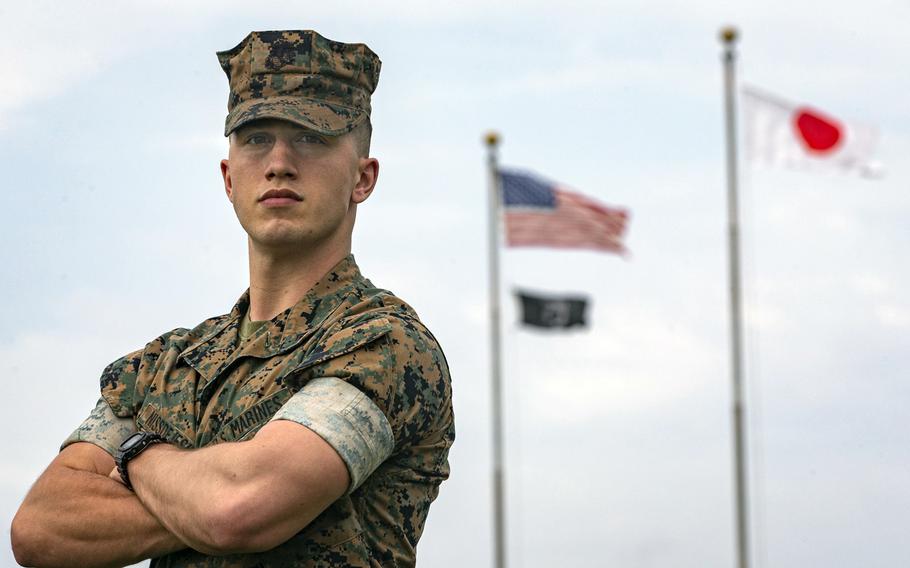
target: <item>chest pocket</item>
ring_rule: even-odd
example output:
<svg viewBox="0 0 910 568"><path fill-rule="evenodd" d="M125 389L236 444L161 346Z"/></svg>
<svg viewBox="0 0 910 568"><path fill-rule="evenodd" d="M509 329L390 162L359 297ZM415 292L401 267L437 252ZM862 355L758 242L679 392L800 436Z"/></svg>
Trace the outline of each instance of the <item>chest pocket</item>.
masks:
<svg viewBox="0 0 910 568"><path fill-rule="evenodd" d="M238 386L234 394L241 400L245 398L249 402L231 412L231 418L221 426L211 443L242 441L252 438L274 415L310 378L308 370L319 364L348 355L386 335L393 328L387 319L379 318L344 329L325 338L317 338L298 348L303 352L299 360L291 353L285 354L287 371L256 377Z"/></svg>
<svg viewBox="0 0 910 568"><path fill-rule="evenodd" d="M393 330L391 324L386 318L375 318L365 322L345 328L321 338L306 350L306 354L285 379L290 384L295 384L298 389L312 378L310 371L315 367L328 363L327 368L333 371L338 370L340 375L344 375L344 368L375 367L364 371L378 372L383 363L379 361L367 361L365 354L354 352L381 338Z"/></svg>

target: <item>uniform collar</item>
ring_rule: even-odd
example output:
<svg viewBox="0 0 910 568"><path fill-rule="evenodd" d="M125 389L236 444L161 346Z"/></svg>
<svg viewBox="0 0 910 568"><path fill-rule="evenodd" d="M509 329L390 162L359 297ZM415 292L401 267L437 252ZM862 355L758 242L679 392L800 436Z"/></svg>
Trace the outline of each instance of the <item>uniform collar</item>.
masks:
<svg viewBox="0 0 910 568"><path fill-rule="evenodd" d="M360 272L352 255L348 255L338 263L327 273L292 307L277 315L255 333L240 349L236 349L239 338L239 326L249 307L249 290L244 292L232 309L214 329L182 352L181 356L203 376L210 381L236 359L242 357L269 358L292 349L314 333L345 301L355 288L362 286L366 281Z"/></svg>

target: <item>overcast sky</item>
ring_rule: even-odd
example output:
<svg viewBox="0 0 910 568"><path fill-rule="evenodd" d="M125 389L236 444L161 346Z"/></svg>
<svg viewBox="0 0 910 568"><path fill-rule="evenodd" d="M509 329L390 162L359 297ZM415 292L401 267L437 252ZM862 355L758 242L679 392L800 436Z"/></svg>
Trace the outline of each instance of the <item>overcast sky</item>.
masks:
<svg viewBox="0 0 910 568"><path fill-rule="evenodd" d="M884 179L743 167L743 261L746 308L746 368L754 556L760 568L910 566L910 425L905 407L910 398L910 164L910 73L909 6L904 0L719 2L375 2L110 2L8 2L0 6L0 187L4 313L0 327L0 373L8 389L0 415L6 457L0 464L0 517L7 526L27 489L98 397L98 374L109 362L168 330L226 312L247 285L245 238L223 193L217 162L224 156L227 83L213 52L234 47L251 29L315 29L333 40L367 43L384 62L373 104L374 152L382 164L378 189L359 212L353 250L365 275L409 301L443 343L453 374L458 439L450 455L452 472L431 511L418 551L421 567L491 566L490 448L484 131L502 133L501 163L531 169L595 198L630 209L629 259L591 252L505 249L502 257L509 553L513 566L723 567L734 563L722 104L719 27L733 22L742 30L740 77L747 83L846 120L877 126ZM566 333L533 333L517 326L512 288L588 294L593 301L589 330ZM4 531L0 565L14 565Z"/></svg>

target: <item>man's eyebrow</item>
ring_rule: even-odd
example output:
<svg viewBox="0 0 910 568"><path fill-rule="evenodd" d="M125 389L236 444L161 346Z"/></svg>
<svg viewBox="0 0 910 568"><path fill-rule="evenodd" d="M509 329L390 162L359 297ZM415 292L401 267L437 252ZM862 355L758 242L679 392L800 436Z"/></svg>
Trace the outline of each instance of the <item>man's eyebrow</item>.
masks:
<svg viewBox="0 0 910 568"><path fill-rule="evenodd" d="M236 132L238 136L244 136L256 133L266 133L267 131L260 127L256 127L250 126L252 127L245 127L239 128Z"/></svg>

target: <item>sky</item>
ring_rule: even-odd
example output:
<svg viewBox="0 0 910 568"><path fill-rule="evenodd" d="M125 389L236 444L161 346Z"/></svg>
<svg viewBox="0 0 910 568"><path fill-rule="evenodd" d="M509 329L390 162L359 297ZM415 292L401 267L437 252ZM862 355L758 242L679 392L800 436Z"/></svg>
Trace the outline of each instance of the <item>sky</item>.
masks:
<svg viewBox="0 0 910 568"><path fill-rule="evenodd" d="M0 324L0 373L10 390L0 403L4 459L0 460L0 517L7 528L25 492L98 399L98 374L109 362L173 328L228 311L247 284L245 238L223 193L218 164L228 148L222 134L228 86L213 52L234 47L250 30L311 28L334 40L367 43L384 62L373 104L373 152L382 165L377 190L359 212L353 251L364 274L413 304L444 347L452 371L457 435L450 457L452 471L430 513L417 553L421 567L492 566L491 456L484 132L499 131L501 164L529 169L631 214L627 258L586 251L502 249L502 272L508 555L512 566L723 567L735 564L722 82L718 30L728 23L740 28L738 77L746 84L878 129L881 180L834 172L800 172L741 164L742 246L751 535L755 567L890 567L910 564L910 430L904 406L910 395L910 269L905 259L910 240L910 114L907 110L910 5L903 1L569 2L201 2L100 0L80 2L7 2L0 6L0 145L3 320ZM513 288L586 294L592 298L589 329L545 334L518 326ZM3 531L0 565L15 565Z"/></svg>

